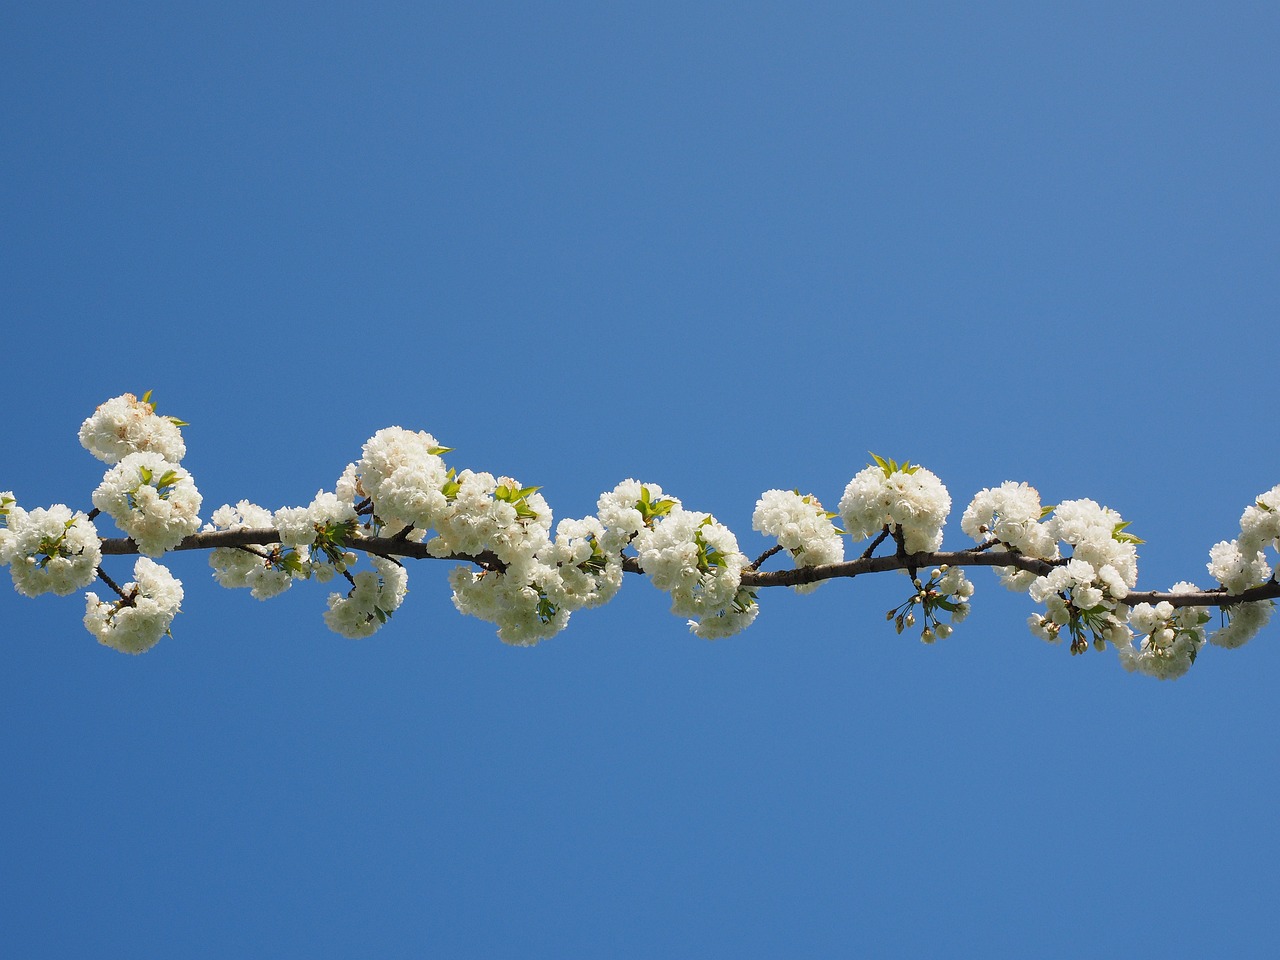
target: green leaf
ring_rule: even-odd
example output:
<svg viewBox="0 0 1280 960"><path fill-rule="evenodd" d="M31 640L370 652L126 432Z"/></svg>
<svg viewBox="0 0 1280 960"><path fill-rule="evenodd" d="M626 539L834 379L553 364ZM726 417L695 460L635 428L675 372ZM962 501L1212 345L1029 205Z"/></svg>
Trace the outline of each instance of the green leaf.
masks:
<svg viewBox="0 0 1280 960"><path fill-rule="evenodd" d="M439 456L449 452L453 452L455 448L444 446L436 446L429 447L428 452L429 454Z"/></svg>
<svg viewBox="0 0 1280 960"><path fill-rule="evenodd" d="M1040 513L1040 518L1042 520L1054 512L1056 505L1043 506Z"/></svg>
<svg viewBox="0 0 1280 960"><path fill-rule="evenodd" d="M150 403L150 399L153 391L149 389L144 393L140 399L140 403ZM153 409L154 411L154 405L152 405Z"/></svg>

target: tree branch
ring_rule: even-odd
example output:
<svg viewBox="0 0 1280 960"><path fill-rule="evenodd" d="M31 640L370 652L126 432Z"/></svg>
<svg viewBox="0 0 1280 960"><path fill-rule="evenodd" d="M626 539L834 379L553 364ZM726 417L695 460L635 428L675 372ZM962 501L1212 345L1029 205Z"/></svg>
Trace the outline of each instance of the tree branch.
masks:
<svg viewBox="0 0 1280 960"><path fill-rule="evenodd" d="M1026 556L1014 550L991 551L984 545L961 551L908 554L903 552L877 557L864 555L855 560L834 564L766 572L748 568L742 573L742 587L752 588L794 586L888 571L920 569L946 565L954 567L1012 567L1043 577L1061 563ZM1221 589L1191 593L1131 592L1120 602L1126 605L1167 602L1175 607L1192 606L1224 607L1249 602L1280 598L1280 582L1274 579L1236 595ZM487 570L503 571L505 564L494 554L432 556L425 545L397 538L360 538L343 543L344 548L380 556L473 563ZM279 543L279 533L273 528L201 532L185 538L174 550L197 550ZM135 543L127 538L102 539L103 555L133 555L139 552ZM623 570L638 575L644 572L636 558L623 556Z"/></svg>

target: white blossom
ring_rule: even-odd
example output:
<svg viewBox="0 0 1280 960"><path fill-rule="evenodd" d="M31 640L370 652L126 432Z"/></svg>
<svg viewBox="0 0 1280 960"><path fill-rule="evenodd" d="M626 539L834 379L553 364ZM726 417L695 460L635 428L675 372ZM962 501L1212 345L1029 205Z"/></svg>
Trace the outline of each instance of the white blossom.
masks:
<svg viewBox="0 0 1280 960"><path fill-rule="evenodd" d="M601 495L597 504L598 517L606 529L601 547L608 553L621 553L640 531L652 525L654 521L672 510L681 507L681 500L665 493L660 485L628 479L618 484L614 489Z"/></svg>
<svg viewBox="0 0 1280 960"><path fill-rule="evenodd" d="M445 450L430 433L410 431L397 426L380 429L364 444L362 457L354 471L360 475L360 485L373 501L376 514L392 534L409 525L424 529L433 527L438 516L448 508L448 501L442 489L448 478L446 467L439 454Z"/></svg>
<svg viewBox="0 0 1280 960"><path fill-rule="evenodd" d="M478 570L465 566L456 567L450 575L454 603L459 612L497 625L499 638L505 643L516 646L531 646L565 629L573 608L566 600L566 593L557 567L529 557L508 564L504 570Z"/></svg>
<svg viewBox="0 0 1280 960"><path fill-rule="evenodd" d="M1139 603L1129 610L1128 624L1141 639L1137 647L1130 641L1116 643L1122 664L1127 670L1140 672L1158 679L1175 679L1182 676L1190 669L1205 641L1204 625L1210 618L1205 608L1194 606L1175 607L1166 600L1157 604ZM1197 592L1199 588L1192 583L1179 582L1170 589L1173 594Z"/></svg>
<svg viewBox="0 0 1280 960"><path fill-rule="evenodd" d="M403 566L392 560L370 555L370 560L375 569L354 573L354 585L346 595L336 593L330 594L324 620L331 630L349 639L358 639L370 636L379 629L401 604L407 592L407 573Z"/></svg>
<svg viewBox="0 0 1280 960"><path fill-rule="evenodd" d="M79 432L80 443L96 458L112 466L132 453L153 452L176 464L185 456L185 446L179 427L172 418L155 415L153 404L127 393L101 404L91 416L84 421Z"/></svg>
<svg viewBox="0 0 1280 960"><path fill-rule="evenodd" d="M672 596L672 613L703 619L721 614L735 601L747 559L739 552L736 539L730 530L708 514L674 508L652 527L640 531L634 541L642 568L656 586Z"/></svg>
<svg viewBox="0 0 1280 960"><path fill-rule="evenodd" d="M847 485L839 505L839 512L848 533L857 541L878 535L886 525L901 531L906 551L911 553L939 550L943 537L942 529L951 505L949 494L937 476L922 467L894 470L886 475L886 468L873 464L859 472Z"/></svg>
<svg viewBox="0 0 1280 960"><path fill-rule="evenodd" d="M1272 569L1259 549L1255 549L1246 554L1241 550L1237 541L1222 541L1210 548L1210 561L1207 567L1210 574L1232 593L1238 593L1257 585L1271 577Z"/></svg>
<svg viewBox="0 0 1280 960"><path fill-rule="evenodd" d="M769 490L762 494L753 513L753 529L778 540L779 544L791 555L797 568L811 567L840 562L844 560L844 546L842 538L821 503L813 496L801 496L797 491ZM794 586L796 592L809 593L821 586L820 582Z"/></svg>
<svg viewBox="0 0 1280 960"><path fill-rule="evenodd" d="M217 548L211 551L209 562L217 582L226 588L248 588L255 599L264 600L277 596L290 588L296 576L306 577L309 571L306 551L289 550L275 544ZM211 525L206 525L205 531L271 528L273 520L271 511L242 499L234 508L226 504L213 512ZM296 562L291 565L287 559L291 552Z"/></svg>
<svg viewBox="0 0 1280 960"><path fill-rule="evenodd" d="M1038 491L1024 482L1005 481L999 488L986 488L976 494L961 518L961 529L979 543L994 539L1028 556L1045 559L1056 559L1058 555L1056 539L1041 521L1043 512Z"/></svg>
<svg viewBox="0 0 1280 960"><path fill-rule="evenodd" d="M139 557L134 566L134 581L121 588L126 599L102 602L92 591L86 594L85 626L104 645L121 652L136 654L149 650L167 632L174 617L179 611L183 595L182 583L173 577L165 567L145 557Z"/></svg>
<svg viewBox="0 0 1280 960"><path fill-rule="evenodd" d="M1133 538L1122 533L1125 524L1120 514L1089 499L1060 502L1046 524L1050 537L1073 546L1072 557L1089 562L1097 570L1107 565L1111 566L1121 581L1131 589L1137 582L1137 553Z"/></svg>
<svg viewBox="0 0 1280 960"><path fill-rule="evenodd" d="M1227 622L1210 635L1209 642L1218 647L1233 649L1242 646L1250 640L1270 621L1274 608L1273 600L1239 604L1223 608L1221 614Z"/></svg>
<svg viewBox="0 0 1280 960"><path fill-rule="evenodd" d="M0 494L0 500L8 496L7 526L0 529L0 564L8 564L15 589L29 598L48 593L64 596L83 588L94 581L101 558L101 544L95 526L82 511L73 512L63 503L28 511L16 506L11 494Z"/></svg>
<svg viewBox="0 0 1280 960"><path fill-rule="evenodd" d="M1270 546L1280 552L1280 484L1255 498L1255 503L1247 507L1241 517L1240 523L1241 535L1239 539L1242 551L1250 552Z"/></svg>
<svg viewBox="0 0 1280 960"><path fill-rule="evenodd" d="M202 499L190 475L185 469L153 452L130 453L108 471L92 496L93 505L112 518L121 529L136 542L141 553L150 556L158 556L178 545L185 537L197 532L200 524L198 513Z"/></svg>

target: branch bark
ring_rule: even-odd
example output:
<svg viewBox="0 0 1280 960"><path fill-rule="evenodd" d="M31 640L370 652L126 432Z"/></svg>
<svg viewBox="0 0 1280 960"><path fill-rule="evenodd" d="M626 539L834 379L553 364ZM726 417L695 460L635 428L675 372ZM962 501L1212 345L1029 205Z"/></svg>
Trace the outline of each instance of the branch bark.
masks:
<svg viewBox="0 0 1280 960"><path fill-rule="evenodd" d="M945 565L956 567L986 567L1009 566L1043 576L1063 561L1052 562L1027 556L1012 550L991 551L984 545L963 551L865 556L841 563L768 572L751 569L743 571L742 585L751 589L807 584L836 579L848 579L871 573L930 568ZM1221 589L1189 593L1149 591L1131 591L1122 602L1126 605L1167 602L1175 607L1190 606L1224 607L1249 602L1280 598L1280 583L1274 579L1236 595ZM491 570L505 567L496 555L486 552L475 556L455 555L436 557L429 553L425 544L396 538L359 538L346 543L345 548L379 556L418 559L435 559L475 564ZM271 544L279 542L279 532L271 528L201 532L188 537L173 549L179 551ZM102 554L107 555L133 555L139 552L135 543L128 538L109 538L102 541ZM624 557L623 568L626 573L640 574L644 572L635 558Z"/></svg>

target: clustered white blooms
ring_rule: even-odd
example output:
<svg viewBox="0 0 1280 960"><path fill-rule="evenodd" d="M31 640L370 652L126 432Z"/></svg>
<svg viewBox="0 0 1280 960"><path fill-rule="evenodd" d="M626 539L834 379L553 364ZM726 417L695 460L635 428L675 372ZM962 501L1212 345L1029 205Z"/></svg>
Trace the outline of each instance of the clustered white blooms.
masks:
<svg viewBox="0 0 1280 960"><path fill-rule="evenodd" d="M1269 547L1280 552L1280 484L1257 496L1254 504L1245 508L1240 521L1240 535L1236 540L1220 542L1211 548L1208 571L1230 593L1237 594L1274 579L1275 574L1263 551ZM1268 623L1274 610L1274 601L1265 600L1228 606L1222 612L1226 623L1209 636L1209 642L1217 646L1235 648L1247 643Z"/></svg>
<svg viewBox="0 0 1280 960"><path fill-rule="evenodd" d="M1040 522L1045 513L1037 490L1024 482L1007 481L999 487L980 490L963 513L961 524L962 531L980 543L995 540L1030 557L1052 559L1057 558L1057 542L1045 525Z"/></svg>
<svg viewBox="0 0 1280 960"><path fill-rule="evenodd" d="M101 545L95 526L82 511L72 512L67 506L59 504L27 511L17 506L11 492L0 493L0 507L4 512L5 527L0 528L0 565L8 563L15 590L31 598L47 592L65 596L87 586L94 581L101 558Z"/></svg>
<svg viewBox="0 0 1280 960"><path fill-rule="evenodd" d="M304 561L295 550L277 549L260 546L214 548L208 558L217 582L226 588L248 588L256 599L265 600L276 596L288 589L297 575L305 576ZM273 519L272 511L242 499L235 507L226 504L213 512L211 524L205 526L206 531L271 528Z"/></svg>
<svg viewBox="0 0 1280 960"><path fill-rule="evenodd" d="M876 463L860 471L847 485L839 505L839 512L848 533L857 541L876 536L887 526L891 534L900 535L907 553L936 551L942 544L942 529L951 506L950 496L938 477L926 469L906 463L901 465L875 457Z"/></svg>
<svg viewBox="0 0 1280 960"><path fill-rule="evenodd" d="M370 560L376 570L359 572L354 575L354 585L346 596L336 593L330 594L324 620L331 630L347 638L358 639L372 635L400 605L407 592L407 573L402 565L391 559L371 555Z"/></svg>
<svg viewBox="0 0 1280 960"><path fill-rule="evenodd" d="M433 528L437 519L449 506L443 489L448 477L440 454L447 451L429 433L412 431L396 426L380 429L364 446L362 459L355 465L361 487L374 502L377 515L392 534L409 525L424 530Z"/></svg>
<svg viewBox="0 0 1280 960"><path fill-rule="evenodd" d="M1007 481L999 487L978 491L963 515L961 529L982 545L1000 544L1024 555L1056 564L1046 575L1011 567L997 568L1006 588L1027 591L1034 601L1045 604L1045 613L1030 615L1028 625L1034 635L1054 644L1062 639L1064 628L1071 637L1071 652L1084 653L1091 641L1099 650L1109 643L1122 650L1131 645L1127 606L1122 602L1137 581L1137 537L1124 532L1128 525L1117 512L1088 499L1064 501L1053 507L1042 507L1038 491L1026 484ZM1071 546L1071 553L1064 559L1061 546Z"/></svg>
<svg viewBox="0 0 1280 960"><path fill-rule="evenodd" d="M175 547L186 537L196 532L200 525L198 514L202 499L190 474L182 467L153 452L130 453L108 471L91 498L96 508L109 515L124 532L135 541L142 554L156 557Z"/></svg>
<svg viewBox="0 0 1280 960"><path fill-rule="evenodd" d="M264 542L213 549L210 560L217 583L249 589L258 600L277 596L299 579L347 580L349 590L331 594L324 620L333 631L350 638L369 637L399 608L407 592L407 571L392 555L403 553L465 560L449 575L456 609L494 623L505 643L530 646L564 629L572 612L605 603L620 589L624 568L645 572L699 637L729 637L752 623L760 611L753 585L762 582L729 529L709 514L690 510L655 484L627 479L599 497L596 515L558 522L537 488L485 472L447 469L442 455L451 451L428 433L391 426L375 433L329 492L319 491L308 506L269 510L245 500L216 509L206 531L262 530ZM1192 583L1177 583L1160 603L1125 604L1137 578L1137 543L1118 513L1084 498L1044 508L1034 487L1009 481L977 493L963 514L960 528L978 542L977 553L998 546L1039 563L997 568L1004 583L1045 606L1028 620L1034 634L1054 643L1069 633L1073 652L1114 645L1125 668L1163 679L1184 675L1206 642L1233 648L1250 639L1273 613L1270 599L1225 607L1225 625L1206 639L1207 609L1177 598L1199 590ZM102 545L91 517L60 504L25 511L7 490L0 493L0 564L8 564L16 589L27 596L78 591L100 576L120 597L106 602L88 592L84 624L105 646L131 653L144 652L165 635L182 602L182 586L165 567L143 556L134 563L134 581L119 589L101 569ZM200 493L180 461L186 452L177 418L157 416L149 397L126 394L102 405L80 427L81 444L110 467L91 499L150 557L169 551L199 528ZM959 567L940 564L923 581L913 565L919 555L940 550L951 499L943 483L927 469L875 457L846 487L837 512L854 540L891 538L912 579L913 593L888 615L899 631L919 625L924 642L946 638L969 611L973 587ZM778 542L759 562L785 549L797 568L825 567L845 559L841 533L815 496L770 489L757 501L752 528ZM1275 580L1266 549L1280 550L1280 484L1258 497L1241 516L1240 536L1212 547L1208 569L1230 597ZM357 551L365 552L373 569L356 571Z"/></svg>
<svg viewBox="0 0 1280 960"><path fill-rule="evenodd" d="M1128 621L1130 626L1142 639L1136 649L1131 642L1117 641L1122 664L1130 671L1136 671L1161 679L1177 679L1190 669L1205 641L1204 626L1211 618L1205 608L1194 606L1175 607L1167 600L1157 604L1139 603L1130 609ZM1170 589L1173 594L1194 593L1200 591L1196 585L1188 582L1179 582Z"/></svg>
<svg viewBox="0 0 1280 960"><path fill-rule="evenodd" d="M159 416L155 413L155 405L149 401L149 393L140 400L133 395L126 393L99 406L92 415L83 422L79 432L80 442L94 457L110 465L116 464L129 454L137 452L155 452L175 464L181 461L186 452L180 429L182 422L171 417Z"/></svg>
<svg viewBox="0 0 1280 960"><path fill-rule="evenodd" d="M762 494L753 513L752 526L755 531L777 539L780 546L788 551L797 568L818 566L844 561L844 545L839 532L832 521L836 514L826 512L820 502L812 495L800 495L798 491L787 491L774 489ZM816 590L820 582L794 585L796 592L807 593Z"/></svg>
<svg viewBox="0 0 1280 960"><path fill-rule="evenodd" d="M962 569L945 565L932 569L928 582L922 582L918 576L913 578L914 593L898 607L887 612L886 619L893 621L899 634L917 624L915 609L919 605L924 622L921 631L921 641L927 644L950 636L953 631L951 624L959 624L967 617L971 609L969 601L974 591L973 585L966 577ZM947 612L950 623L942 623L938 611Z"/></svg>
<svg viewBox="0 0 1280 960"><path fill-rule="evenodd" d="M123 598L110 602L101 601L92 591L86 594L85 626L104 645L121 652L139 654L151 648L167 633L183 599L182 585L165 567L145 557L139 557L134 564L134 581L122 588Z"/></svg>
<svg viewBox="0 0 1280 960"><path fill-rule="evenodd" d="M642 568L656 587L670 594L673 614L697 618L689 621L690 630L706 639L718 639L740 631L753 622L759 612L754 592L741 589L742 572L747 563L732 532L710 515L673 506L651 525L640 530L633 541Z"/></svg>

